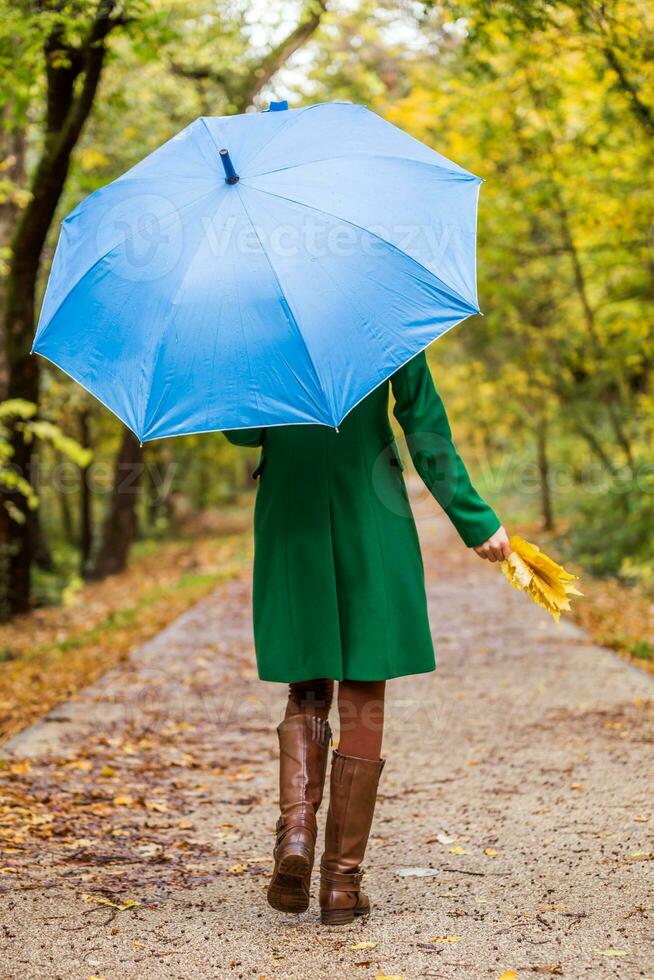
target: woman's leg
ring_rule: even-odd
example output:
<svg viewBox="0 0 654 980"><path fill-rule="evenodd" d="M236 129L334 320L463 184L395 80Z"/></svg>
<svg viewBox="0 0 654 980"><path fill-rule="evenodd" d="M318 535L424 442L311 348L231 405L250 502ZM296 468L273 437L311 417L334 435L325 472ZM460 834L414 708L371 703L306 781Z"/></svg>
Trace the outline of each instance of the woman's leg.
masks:
<svg viewBox="0 0 654 980"><path fill-rule="evenodd" d="M324 924L344 924L371 911L369 900L360 888L363 862L374 813L378 783L384 764L380 756L383 731L385 682L342 681L339 686L338 701L340 724L340 738L338 750L334 753L330 781L330 800L325 833L325 848L321 863L321 884L320 893L321 919Z"/></svg>
<svg viewBox="0 0 654 980"><path fill-rule="evenodd" d="M274 871L268 890L268 902L277 910L288 912L302 912L308 907L310 878L313 865L317 830L316 813L322 800L331 735L327 719L333 694L333 681L320 679L290 685L288 702L284 719L278 727L280 755L280 817L277 824L277 837L274 853Z"/></svg>
<svg viewBox="0 0 654 980"><path fill-rule="evenodd" d="M328 718L333 698L334 681L327 679L317 679L307 681L292 683L289 686L288 700L286 709L285 718L301 713L316 715L324 720Z"/></svg>
<svg viewBox="0 0 654 980"><path fill-rule="evenodd" d="M384 709L385 681L352 681L344 680L339 684L338 703L340 725L339 754L377 761L380 759L384 721Z"/></svg>

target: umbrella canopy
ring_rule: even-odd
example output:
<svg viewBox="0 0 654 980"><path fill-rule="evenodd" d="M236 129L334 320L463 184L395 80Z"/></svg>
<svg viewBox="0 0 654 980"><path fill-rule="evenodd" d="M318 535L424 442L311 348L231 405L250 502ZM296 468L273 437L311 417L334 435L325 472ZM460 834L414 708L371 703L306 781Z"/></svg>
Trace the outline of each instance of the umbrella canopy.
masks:
<svg viewBox="0 0 654 980"><path fill-rule="evenodd" d="M480 179L363 107L347 103L326 103L288 111L284 102L267 111L228 117L201 117L116 180L90 195L63 221L33 348L67 372L128 425L141 440L213 430L295 423L320 423L336 427L360 400L410 358L478 308L475 270L476 214Z"/></svg>

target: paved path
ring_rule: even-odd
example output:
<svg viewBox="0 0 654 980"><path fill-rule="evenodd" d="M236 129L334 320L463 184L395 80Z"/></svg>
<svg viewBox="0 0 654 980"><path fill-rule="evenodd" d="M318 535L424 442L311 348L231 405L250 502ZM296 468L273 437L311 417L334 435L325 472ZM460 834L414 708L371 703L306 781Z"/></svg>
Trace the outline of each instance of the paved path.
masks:
<svg viewBox="0 0 654 980"><path fill-rule="evenodd" d="M276 770L274 731L283 704L283 687L257 682L251 646L248 580L235 580L221 587L134 656L130 665L113 672L12 742L0 788L9 804L1 820L9 845L0 857L0 977L126 980L168 978L320 978L432 977L485 980L513 970L518 977L654 978L652 859L653 681L566 624L559 628L506 584L500 572L465 552L443 519L421 520L432 620L440 664L437 674L392 681L381 797L368 856L367 888L376 909L369 922L331 930L320 926L315 905L301 917L279 916L264 902L275 816Z"/></svg>

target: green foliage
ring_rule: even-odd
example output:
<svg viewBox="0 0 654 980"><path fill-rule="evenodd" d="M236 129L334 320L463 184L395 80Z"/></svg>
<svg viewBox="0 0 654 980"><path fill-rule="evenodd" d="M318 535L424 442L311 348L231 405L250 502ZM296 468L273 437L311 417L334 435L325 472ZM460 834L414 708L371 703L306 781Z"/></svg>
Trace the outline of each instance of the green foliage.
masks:
<svg viewBox="0 0 654 980"><path fill-rule="evenodd" d="M652 563L652 529L654 525L654 489L644 492L630 481L624 482L612 482L607 493L578 495L575 518L569 540L567 545L584 567L601 576L619 574L626 580L649 586L654 585L654 567Z"/></svg>
<svg viewBox="0 0 654 980"><path fill-rule="evenodd" d="M35 510L38 505L38 497L31 483L12 467L13 450L10 439L11 431L20 432L27 443L36 438L43 443L52 447L82 468L92 460L92 451L82 447L74 440L64 434L59 427L51 422L36 418L37 405L18 399L13 399L0 402L0 486L3 490L18 493L25 497L31 510ZM25 519L9 499L5 504L11 518L20 521Z"/></svg>

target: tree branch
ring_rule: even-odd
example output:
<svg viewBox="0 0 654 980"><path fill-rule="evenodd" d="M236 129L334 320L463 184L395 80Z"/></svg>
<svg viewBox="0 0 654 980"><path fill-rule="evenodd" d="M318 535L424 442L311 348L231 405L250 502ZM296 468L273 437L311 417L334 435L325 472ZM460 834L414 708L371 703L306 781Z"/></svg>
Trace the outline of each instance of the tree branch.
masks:
<svg viewBox="0 0 654 980"><path fill-rule="evenodd" d="M241 93L242 108L246 108L279 70L283 67L290 57L310 39L317 29L326 10L328 0L309 0L304 9L303 14L296 28L292 31L268 53L254 70L248 84Z"/></svg>
<svg viewBox="0 0 654 980"><path fill-rule="evenodd" d="M635 85L627 75L624 67L615 49L608 45L604 45L602 49L606 59L617 76L622 90L629 99L633 113L638 120L650 133L654 133L654 111L642 101Z"/></svg>
<svg viewBox="0 0 654 980"><path fill-rule="evenodd" d="M57 204L67 176L71 155L91 110L99 82L106 51L105 39L118 22L111 16L117 0L99 0L95 16L84 42L75 55L75 65L70 68L56 69L48 74L48 106L56 96L65 99L66 110L52 108L49 113L48 134L43 152L31 181L32 198L22 213L12 244L14 268L19 269L25 264L33 266L34 255L39 257ZM84 79L79 95L73 96L74 81L83 73ZM59 37L49 38L49 44L56 44Z"/></svg>
<svg viewBox="0 0 654 980"><path fill-rule="evenodd" d="M176 61L169 62L171 69L174 74L196 81L208 81L222 87L231 105L238 111L243 112L250 106L256 97L295 52L301 48L315 33L327 8L327 0L307 0L297 26L258 62L252 60L245 79L211 67L189 66Z"/></svg>

